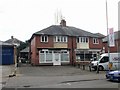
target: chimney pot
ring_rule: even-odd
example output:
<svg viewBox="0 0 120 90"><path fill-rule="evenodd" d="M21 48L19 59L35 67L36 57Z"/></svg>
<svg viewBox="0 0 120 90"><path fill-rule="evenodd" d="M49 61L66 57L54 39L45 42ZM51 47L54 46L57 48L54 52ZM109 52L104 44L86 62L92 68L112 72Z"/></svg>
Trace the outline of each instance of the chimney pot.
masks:
<svg viewBox="0 0 120 90"><path fill-rule="evenodd" d="M15 37L11 36L11 40L12 39Z"/></svg>
<svg viewBox="0 0 120 90"><path fill-rule="evenodd" d="M65 27L66 26L66 22L63 18L60 23L61 26Z"/></svg>

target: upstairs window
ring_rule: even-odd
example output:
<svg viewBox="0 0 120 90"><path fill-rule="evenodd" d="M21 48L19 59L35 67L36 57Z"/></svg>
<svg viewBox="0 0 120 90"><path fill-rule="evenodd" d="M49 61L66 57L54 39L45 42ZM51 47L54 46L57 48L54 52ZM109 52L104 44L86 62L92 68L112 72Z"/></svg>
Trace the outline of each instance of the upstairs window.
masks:
<svg viewBox="0 0 120 90"><path fill-rule="evenodd" d="M99 42L98 38L93 38L93 44L99 44Z"/></svg>
<svg viewBox="0 0 120 90"><path fill-rule="evenodd" d="M79 43L88 43L88 37L77 37L76 42Z"/></svg>
<svg viewBox="0 0 120 90"><path fill-rule="evenodd" d="M48 36L41 36L41 42L48 42Z"/></svg>
<svg viewBox="0 0 120 90"><path fill-rule="evenodd" d="M68 40L67 41L67 36L55 36L54 38L54 42L67 42Z"/></svg>

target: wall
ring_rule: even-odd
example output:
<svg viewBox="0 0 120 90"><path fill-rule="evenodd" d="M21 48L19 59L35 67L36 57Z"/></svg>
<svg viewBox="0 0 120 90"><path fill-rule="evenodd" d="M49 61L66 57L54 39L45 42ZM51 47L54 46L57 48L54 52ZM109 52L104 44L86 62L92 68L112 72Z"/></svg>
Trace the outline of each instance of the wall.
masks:
<svg viewBox="0 0 120 90"><path fill-rule="evenodd" d="M36 46L36 38L35 35L31 41L31 62L34 66L34 64L37 64L36 58L37 60L36 55L36 49L37 51Z"/></svg>
<svg viewBox="0 0 120 90"><path fill-rule="evenodd" d="M120 52L120 38L118 41L118 52Z"/></svg>
<svg viewBox="0 0 120 90"><path fill-rule="evenodd" d="M89 49L89 43L77 43L77 49Z"/></svg>
<svg viewBox="0 0 120 90"><path fill-rule="evenodd" d="M119 48L120 43L119 45L120 41L120 38L119 40L115 40L115 47L110 47L110 51L111 53L116 52L118 52ZM103 45L105 48L105 52L108 52L108 47L107 42L104 42Z"/></svg>
<svg viewBox="0 0 120 90"><path fill-rule="evenodd" d="M99 44L93 44L93 38L89 38L89 48L92 49L102 49L102 39L99 38Z"/></svg>
<svg viewBox="0 0 120 90"><path fill-rule="evenodd" d="M76 42L76 38L74 37L68 37L68 47L70 50L70 64L75 64L75 50L77 47Z"/></svg>
<svg viewBox="0 0 120 90"><path fill-rule="evenodd" d="M36 47L45 48L49 48L53 47L53 36L48 36L48 42L41 42L41 37L40 36L36 36Z"/></svg>
<svg viewBox="0 0 120 90"><path fill-rule="evenodd" d="M53 47L53 40L52 36L48 36L48 42L43 43L42 41L41 43L41 37L39 36L34 36L34 37L31 41L31 53L32 51L31 58L31 63L34 65L39 65L39 52L38 48L49 48Z"/></svg>
<svg viewBox="0 0 120 90"><path fill-rule="evenodd" d="M58 43L54 42L54 48L68 48L68 44L67 46L68 43L60 43L62 42Z"/></svg>
<svg viewBox="0 0 120 90"><path fill-rule="evenodd" d="M41 37L39 36L34 36L34 37L31 41L31 48L32 56L31 54L32 63L37 65L38 63L39 65L39 57L40 59L39 54L38 48L67 48L71 51L69 51L70 55L70 64L75 64L76 58L75 51L77 47L76 38L77 37L70 37L72 36L68 37L68 43L55 43L53 40L53 36L48 36L48 42L41 42ZM88 50L89 48L92 49L102 49L102 41L100 38L99 43L100 44L93 44L93 38L89 38L89 42L86 47L87 47ZM79 49L81 49L80 47ZM84 49L86 49L85 47Z"/></svg>

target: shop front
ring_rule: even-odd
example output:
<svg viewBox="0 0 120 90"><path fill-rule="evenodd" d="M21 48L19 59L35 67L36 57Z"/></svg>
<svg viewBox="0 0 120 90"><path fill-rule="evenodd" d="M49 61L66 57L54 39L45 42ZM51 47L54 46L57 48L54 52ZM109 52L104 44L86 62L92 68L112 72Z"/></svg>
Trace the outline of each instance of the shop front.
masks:
<svg viewBox="0 0 120 90"><path fill-rule="evenodd" d="M60 65L66 63L70 63L69 54L69 50L59 49L42 49L40 50L39 51L39 64L47 64L45 63L55 65Z"/></svg>
<svg viewBox="0 0 120 90"><path fill-rule="evenodd" d="M98 49L86 49L84 50L80 49L82 50L78 49L80 50L76 50L76 62L81 61L90 61L91 59L96 57L97 59L97 54L102 50Z"/></svg>

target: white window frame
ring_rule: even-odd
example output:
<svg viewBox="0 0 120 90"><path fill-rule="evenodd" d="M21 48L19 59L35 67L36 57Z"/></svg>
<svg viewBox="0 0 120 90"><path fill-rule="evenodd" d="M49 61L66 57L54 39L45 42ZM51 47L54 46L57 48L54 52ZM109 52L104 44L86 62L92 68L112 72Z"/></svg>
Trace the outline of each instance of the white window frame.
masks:
<svg viewBox="0 0 120 90"><path fill-rule="evenodd" d="M89 38L87 37L77 37L76 40L77 43L89 43Z"/></svg>
<svg viewBox="0 0 120 90"><path fill-rule="evenodd" d="M48 36L41 36L41 41L42 42L48 42ZM45 39L46 37L47 39L46 41ZM44 40L42 40L43 39L44 37Z"/></svg>
<svg viewBox="0 0 120 90"><path fill-rule="evenodd" d="M68 42L68 37L66 36L54 36L54 42Z"/></svg>
<svg viewBox="0 0 120 90"><path fill-rule="evenodd" d="M93 44L99 44L99 39L97 38L93 38Z"/></svg>
<svg viewBox="0 0 120 90"><path fill-rule="evenodd" d="M52 63L53 61L53 55L52 56L52 60L50 61L51 60L47 61L47 54L53 54L53 51L52 52L47 49L42 49L44 50L39 51L39 55L42 55L40 54L44 55L44 60L42 62L39 57L39 63Z"/></svg>

